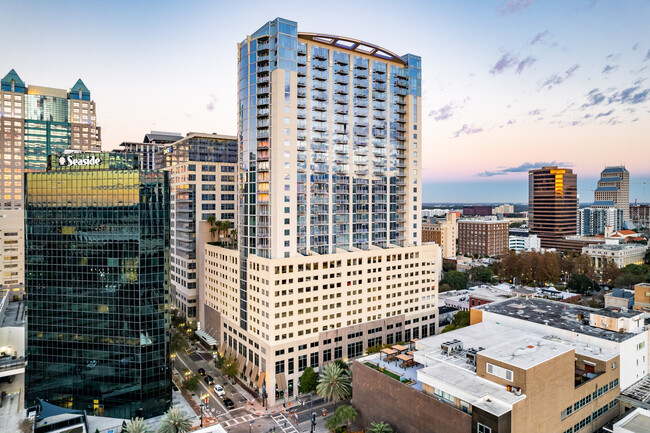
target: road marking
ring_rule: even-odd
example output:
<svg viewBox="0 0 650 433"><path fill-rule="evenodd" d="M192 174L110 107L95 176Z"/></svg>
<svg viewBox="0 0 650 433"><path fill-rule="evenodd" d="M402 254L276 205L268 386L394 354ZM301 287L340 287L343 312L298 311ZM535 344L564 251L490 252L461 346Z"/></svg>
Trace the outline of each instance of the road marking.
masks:
<svg viewBox="0 0 650 433"><path fill-rule="evenodd" d="M299 433L299 432L295 426L294 426L292 421L288 420L283 414L272 415L271 417L282 430L283 432L288 433Z"/></svg>
<svg viewBox="0 0 650 433"><path fill-rule="evenodd" d="M208 387L207 387L203 381L199 380L199 383L202 387L208 391L208 394L210 394L221 408L224 412L226 414L229 412L221 402L219 397L214 393L215 392ZM177 359L181 361L181 362L187 369L191 371L189 367L184 361L181 356Z"/></svg>

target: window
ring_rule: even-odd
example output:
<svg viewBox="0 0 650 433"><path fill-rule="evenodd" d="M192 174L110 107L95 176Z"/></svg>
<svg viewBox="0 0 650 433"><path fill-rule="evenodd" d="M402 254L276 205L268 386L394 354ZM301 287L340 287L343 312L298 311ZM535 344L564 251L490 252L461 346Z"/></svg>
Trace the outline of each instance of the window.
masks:
<svg viewBox="0 0 650 433"><path fill-rule="evenodd" d="M491 428L484 425L480 423L477 423L477 433L490 433L492 432Z"/></svg>
<svg viewBox="0 0 650 433"><path fill-rule="evenodd" d="M318 352L314 352L310 354L310 363L311 367L318 367L319 361L319 354Z"/></svg>
<svg viewBox="0 0 650 433"><path fill-rule="evenodd" d="M227 172L234 173L235 166L221 166L221 172Z"/></svg>
<svg viewBox="0 0 650 433"><path fill-rule="evenodd" d="M340 345L339 347L335 347L334 352L334 359L341 359L342 357L342 348Z"/></svg>
<svg viewBox="0 0 650 433"><path fill-rule="evenodd" d="M299 367L298 371L300 372L304 371L307 367L307 355L300 355L298 358L299 363Z"/></svg>
<svg viewBox="0 0 650 433"><path fill-rule="evenodd" d="M277 374L284 373L285 369L285 364L284 360L280 360L282 361L276 361L275 366L275 374Z"/></svg>
<svg viewBox="0 0 650 433"><path fill-rule="evenodd" d="M290 358L289 360L288 358L288 374L293 374L294 372L294 358Z"/></svg>
<svg viewBox="0 0 650 433"><path fill-rule="evenodd" d="M201 178L203 182L215 182L216 180L216 176L214 175L207 175L203 174Z"/></svg>
<svg viewBox="0 0 650 433"><path fill-rule="evenodd" d="M323 351L323 362L326 363L331 361L332 359L332 351L331 349L327 349Z"/></svg>

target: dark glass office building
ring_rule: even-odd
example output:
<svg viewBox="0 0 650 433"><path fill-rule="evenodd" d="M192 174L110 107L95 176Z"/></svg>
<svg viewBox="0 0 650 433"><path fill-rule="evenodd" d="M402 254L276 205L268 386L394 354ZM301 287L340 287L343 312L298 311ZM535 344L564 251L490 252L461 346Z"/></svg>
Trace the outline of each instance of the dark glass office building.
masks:
<svg viewBox="0 0 650 433"><path fill-rule="evenodd" d="M167 173L160 171L140 171L137 154L85 153L80 154L50 155L46 172L26 174L26 284L29 288L27 330L26 407L32 407L40 398L63 407L85 410L89 413L117 418L150 417L163 414L171 402L169 287L169 182Z"/></svg>

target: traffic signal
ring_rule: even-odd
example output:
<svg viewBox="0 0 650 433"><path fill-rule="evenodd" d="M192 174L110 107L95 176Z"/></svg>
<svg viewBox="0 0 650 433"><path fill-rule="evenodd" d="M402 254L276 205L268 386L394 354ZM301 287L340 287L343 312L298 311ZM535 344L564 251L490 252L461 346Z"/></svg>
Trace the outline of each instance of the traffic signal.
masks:
<svg viewBox="0 0 650 433"><path fill-rule="evenodd" d="M312 413L312 425L315 425L316 423L316 414L314 413Z"/></svg>
<svg viewBox="0 0 650 433"><path fill-rule="evenodd" d="M325 417L327 412L326 411L324 408L322 411L322 416Z"/></svg>

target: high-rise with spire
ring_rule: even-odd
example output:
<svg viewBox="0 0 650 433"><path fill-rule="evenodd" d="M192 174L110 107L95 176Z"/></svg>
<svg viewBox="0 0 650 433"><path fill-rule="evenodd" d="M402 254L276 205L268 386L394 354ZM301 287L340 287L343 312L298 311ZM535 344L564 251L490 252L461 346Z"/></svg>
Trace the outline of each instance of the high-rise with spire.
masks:
<svg viewBox="0 0 650 433"><path fill-rule="evenodd" d="M0 286L3 292L10 291L16 296L21 296L24 292L24 210L23 173L28 172L45 171L48 155L72 149L82 151L99 151L101 147L100 128L96 126L96 107L84 82L80 79L68 90L26 84L13 69L0 82L0 175L2 179L0 186L0 213L3 223L0 227L0 239L5 246L0 266Z"/></svg>

